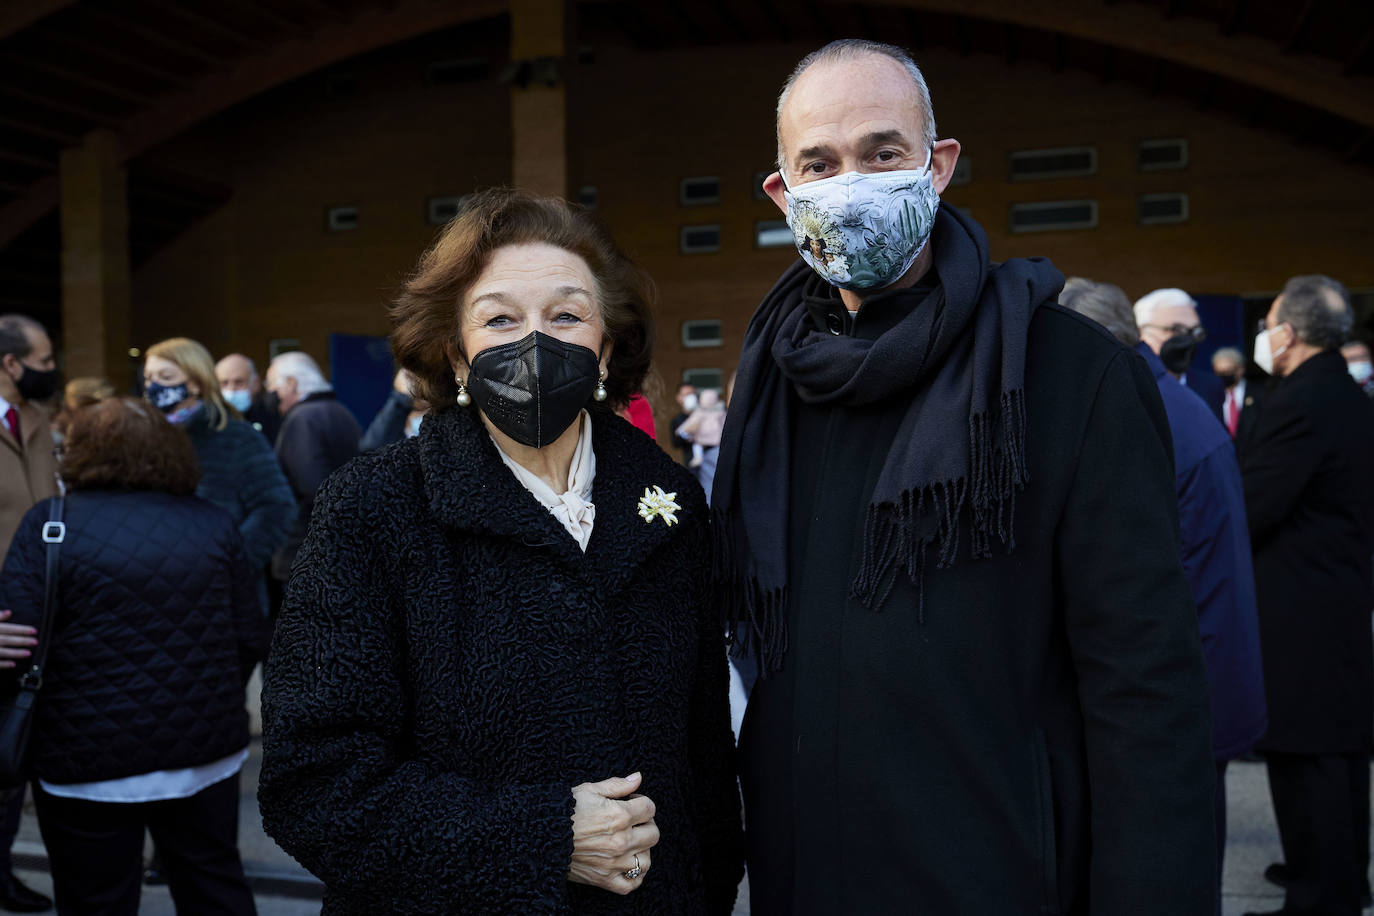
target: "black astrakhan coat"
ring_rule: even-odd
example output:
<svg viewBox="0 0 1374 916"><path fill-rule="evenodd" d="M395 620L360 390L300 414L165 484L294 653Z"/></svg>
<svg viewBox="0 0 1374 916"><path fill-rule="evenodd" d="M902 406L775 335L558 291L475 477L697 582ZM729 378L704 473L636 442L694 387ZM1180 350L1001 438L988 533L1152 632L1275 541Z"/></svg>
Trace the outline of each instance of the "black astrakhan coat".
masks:
<svg viewBox="0 0 1374 916"><path fill-rule="evenodd" d="M1029 331L1025 380L1029 482L1015 502L1015 551L971 562L966 546L952 568L927 567L923 594L903 575L883 605L870 610L848 596L863 553L864 511L906 406L904 401L851 410L795 403L791 479L789 647L782 671L756 684L741 733L742 775L747 814L751 910L757 916L780 914L1068 914L1210 916L1215 906L1216 863L1208 695L1195 610L1181 566L1170 432L1154 378L1141 358L1082 317L1048 301L1034 312ZM860 313L854 334L877 336L900 316Z"/></svg>
<svg viewBox="0 0 1374 916"><path fill-rule="evenodd" d="M595 527L586 553L503 465L487 432L469 410L453 409L427 419L419 436L354 460L323 485L277 626L264 686L264 758L259 795L266 831L326 884L325 914L428 913L521 914L729 914L742 871L739 799L727 700L728 680L723 629L710 601L707 508L693 478L636 429L608 412L593 413ZM642 887L626 896L570 883L572 785L643 772L642 792L655 802L661 837ZM639 499L654 484L678 495L677 525L640 518Z"/></svg>
<svg viewBox="0 0 1374 916"><path fill-rule="evenodd" d="M1254 559L1262 653L1269 710L1269 731L1259 744L1262 749L1292 753L1329 754L1369 751L1374 717L1374 651L1371 647L1371 557L1374 547L1374 406L1350 377L1341 354L1327 350L1309 359L1270 390L1257 427L1243 455L1242 472Z"/></svg>

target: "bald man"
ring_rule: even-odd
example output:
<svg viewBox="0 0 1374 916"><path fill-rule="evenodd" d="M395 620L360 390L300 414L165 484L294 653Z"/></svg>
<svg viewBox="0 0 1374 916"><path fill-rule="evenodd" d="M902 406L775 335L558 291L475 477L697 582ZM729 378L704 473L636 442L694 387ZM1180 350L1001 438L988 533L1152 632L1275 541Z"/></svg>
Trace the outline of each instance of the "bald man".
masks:
<svg viewBox="0 0 1374 916"><path fill-rule="evenodd" d="M225 400L239 411L247 421L266 436L269 442L275 444L282 420L281 414L277 409L272 397L264 392L260 376L253 360L241 353L233 353L220 360L215 366L216 376Z"/></svg>

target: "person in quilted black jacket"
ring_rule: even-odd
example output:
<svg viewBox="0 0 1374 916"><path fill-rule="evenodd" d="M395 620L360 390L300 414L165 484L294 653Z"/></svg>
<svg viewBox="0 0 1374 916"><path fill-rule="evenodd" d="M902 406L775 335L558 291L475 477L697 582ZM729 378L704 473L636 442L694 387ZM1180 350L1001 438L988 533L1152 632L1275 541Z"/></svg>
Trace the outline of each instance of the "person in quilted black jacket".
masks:
<svg viewBox="0 0 1374 916"><path fill-rule="evenodd" d="M258 658L265 620L238 528L229 513L193 495L199 475L191 442L145 402L129 398L111 398L76 411L69 425L60 470L68 488L54 633L35 718L31 750L39 824L50 860L58 912L138 913L145 829L157 843L178 913L255 913L237 847L238 782L249 739L244 686ZM14 609L14 621L37 626L42 620L46 549L39 534L51 508L44 500L24 516L0 574L0 605ZM0 679L0 694L17 689L13 677Z"/></svg>
<svg viewBox="0 0 1374 916"><path fill-rule="evenodd" d="M259 593L266 613L267 601L266 570L274 552L286 542L298 515L296 498L269 442L226 403L216 379L213 357L201 343L187 338L171 338L147 348L144 370L145 394L173 423L182 427L192 441L202 475L195 494L229 511L239 529L247 558L254 571L262 571Z"/></svg>
<svg viewBox="0 0 1374 916"><path fill-rule="evenodd" d="M267 833L326 883L325 914L730 914L742 872L742 840L723 627L712 597L707 506L691 474L612 410L638 389L650 364L652 286L583 212L559 201L503 189L479 194L426 254L393 308L393 351L433 410L416 436L347 463L322 486L275 631L264 687L264 757L258 796Z"/></svg>

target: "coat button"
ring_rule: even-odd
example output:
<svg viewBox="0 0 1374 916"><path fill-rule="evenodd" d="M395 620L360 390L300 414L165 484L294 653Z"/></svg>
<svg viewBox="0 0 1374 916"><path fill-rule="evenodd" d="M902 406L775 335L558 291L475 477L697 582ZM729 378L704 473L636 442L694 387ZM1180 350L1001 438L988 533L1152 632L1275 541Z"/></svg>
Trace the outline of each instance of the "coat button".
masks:
<svg viewBox="0 0 1374 916"><path fill-rule="evenodd" d="M826 321L827 326L832 335L838 336L843 333L843 319L836 313L832 312L827 314Z"/></svg>

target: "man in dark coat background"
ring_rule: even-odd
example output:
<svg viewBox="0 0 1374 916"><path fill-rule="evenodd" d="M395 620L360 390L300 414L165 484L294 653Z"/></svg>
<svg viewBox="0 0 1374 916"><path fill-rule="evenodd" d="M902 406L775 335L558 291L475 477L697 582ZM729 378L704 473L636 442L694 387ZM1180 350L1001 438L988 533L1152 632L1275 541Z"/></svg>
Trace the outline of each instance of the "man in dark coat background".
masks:
<svg viewBox="0 0 1374 916"><path fill-rule="evenodd" d="M1288 886L1284 913L1357 914L1367 877L1371 722L1374 718L1374 648L1371 644L1371 558L1374 548L1374 407L1350 376L1339 350L1354 323L1348 295L1342 284L1321 275L1292 278L1271 307L1256 343L1256 364L1281 380L1269 395L1242 468L1254 558L1270 726L1259 746L1267 760L1271 793L1285 857L1284 868L1265 872Z"/></svg>
<svg viewBox="0 0 1374 916"><path fill-rule="evenodd" d="M1245 357L1237 348L1223 347L1214 352L1212 359L1213 374L1219 379L1224 387L1221 399L1221 415L1223 423L1235 446L1237 456L1241 458L1253 434L1263 407L1264 389L1260 383L1251 384L1246 375Z"/></svg>
<svg viewBox="0 0 1374 916"><path fill-rule="evenodd" d="M283 420L275 445L276 454L301 507L296 522L286 542L273 557L271 571L277 586L272 602L273 610L280 606L281 589L289 578L292 564L307 531L318 487L331 473L358 454L362 430L350 411L336 399L332 387L324 378L314 360L302 351L293 351L276 356L268 368L265 388L276 397Z"/></svg>
<svg viewBox="0 0 1374 916"><path fill-rule="evenodd" d="M1118 286L1073 277L1067 281L1059 303L1098 322L1124 344L1135 349L1147 363L1156 380L1172 434L1183 565L1196 606L1206 665L1213 725L1212 748L1216 769L1217 862L1221 870L1226 842L1226 808L1225 775L1229 762L1251 751L1267 727L1254 579L1242 483L1235 450L1226 431L1200 397L1171 376L1153 350L1140 340L1129 299Z"/></svg>
<svg viewBox="0 0 1374 916"><path fill-rule="evenodd" d="M938 140L925 79L904 51L871 42L843 40L801 61L779 102L779 169L763 188L787 215L803 259L786 271L755 314L746 337L713 493L718 572L735 637L762 664L741 734L753 913L1077 913L1211 915L1217 883L1208 697L1197 622L1180 562L1170 436L1155 381L1143 361L1096 325L1056 304L1063 277L1043 259L992 263L985 234L957 209L937 206L960 152L957 140Z"/></svg>

